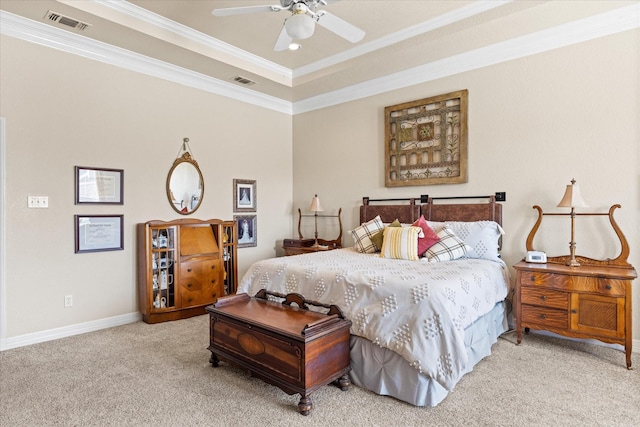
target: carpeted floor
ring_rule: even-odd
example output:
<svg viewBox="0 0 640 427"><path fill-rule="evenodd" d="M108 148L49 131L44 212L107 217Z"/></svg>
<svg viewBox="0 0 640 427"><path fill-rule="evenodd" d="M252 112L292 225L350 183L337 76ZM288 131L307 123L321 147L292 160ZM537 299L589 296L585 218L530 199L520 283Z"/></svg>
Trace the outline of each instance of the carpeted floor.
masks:
<svg viewBox="0 0 640 427"><path fill-rule="evenodd" d="M298 395L289 396L280 390L225 364L215 370L209 363L207 316L153 325L138 323L6 351L0 353L0 426L123 426L131 425L176 426L334 426L509 426L513 425L548 426L640 426L640 370L626 370L623 352L610 348L536 335L525 336L522 346L515 346L515 332L505 334L493 348L493 353L462 379L451 394L436 408L417 407L352 386L346 393L333 386L325 386L311 395L315 407L307 418L297 413ZM633 358L636 365L640 363L636 352Z"/></svg>

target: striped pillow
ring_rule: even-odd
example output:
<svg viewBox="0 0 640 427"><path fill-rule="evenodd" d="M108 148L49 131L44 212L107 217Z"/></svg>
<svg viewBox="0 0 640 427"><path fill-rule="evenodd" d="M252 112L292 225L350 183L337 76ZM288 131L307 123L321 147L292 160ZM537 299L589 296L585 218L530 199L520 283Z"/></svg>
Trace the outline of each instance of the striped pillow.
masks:
<svg viewBox="0 0 640 427"><path fill-rule="evenodd" d="M472 248L467 245L452 232L449 228L445 226L436 235L441 239L426 251L424 256L428 259L428 262L436 262L454 260L465 256Z"/></svg>
<svg viewBox="0 0 640 427"><path fill-rule="evenodd" d="M393 259L414 260L419 260L418 253L418 237L422 229L419 227L410 226L408 227L385 227L381 253L381 257Z"/></svg>
<svg viewBox="0 0 640 427"><path fill-rule="evenodd" d="M375 218L365 223L353 230L351 232L355 245L357 251L363 253L375 253L377 249L373 242L371 241L371 237L384 228L383 223L379 215L375 217Z"/></svg>
<svg viewBox="0 0 640 427"><path fill-rule="evenodd" d="M385 230L381 230L372 236L371 235L371 240L376 247L376 252L379 252L381 250L383 241L383 231ZM387 226L389 227L400 227L402 226L398 219L395 219L392 223Z"/></svg>

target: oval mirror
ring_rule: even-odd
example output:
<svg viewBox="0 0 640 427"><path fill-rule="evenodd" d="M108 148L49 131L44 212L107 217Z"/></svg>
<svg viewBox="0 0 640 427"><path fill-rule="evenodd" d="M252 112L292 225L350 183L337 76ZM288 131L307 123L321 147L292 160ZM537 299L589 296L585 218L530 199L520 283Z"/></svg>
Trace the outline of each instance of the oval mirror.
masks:
<svg viewBox="0 0 640 427"><path fill-rule="evenodd" d="M201 203L204 193L204 184L202 175L197 163L191 156L191 154L187 151L180 157L176 159L168 174L166 185L166 190L169 201L174 210L180 214L187 215L192 213L197 210Z"/></svg>

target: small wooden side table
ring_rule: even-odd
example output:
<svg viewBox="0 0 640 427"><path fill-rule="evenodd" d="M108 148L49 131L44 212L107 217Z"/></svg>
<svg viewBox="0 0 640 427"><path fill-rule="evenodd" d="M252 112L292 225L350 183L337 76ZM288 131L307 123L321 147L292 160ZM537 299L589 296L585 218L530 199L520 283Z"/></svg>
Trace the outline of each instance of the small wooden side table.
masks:
<svg viewBox="0 0 640 427"><path fill-rule="evenodd" d="M312 239L284 239L283 244L283 248L285 256L289 256L302 254L337 249L342 247L337 241L333 240L330 241L322 239L318 239L318 244L321 246L314 246L316 240Z"/></svg>
<svg viewBox="0 0 640 427"><path fill-rule="evenodd" d="M517 272L515 306L517 329L517 344L521 344L523 327L527 333L530 329L545 330L566 336L584 339L596 339L603 342L623 345L625 349L627 369L631 369L632 335L632 298L631 283L637 276L636 270L628 261L630 248L625 236L613 217L614 211L622 206L615 204L609 208L608 213L591 213L575 214L572 207L571 214L551 213L544 213L538 205L532 207L538 211L538 218L526 240L526 251L534 251L533 242L544 215L571 216L572 236L570 247L570 255L547 257L547 263L541 264L520 262L513 267ZM573 237L574 215L595 216L608 216L611 225L620 242L620 252L616 258L596 259L574 254L575 244Z"/></svg>

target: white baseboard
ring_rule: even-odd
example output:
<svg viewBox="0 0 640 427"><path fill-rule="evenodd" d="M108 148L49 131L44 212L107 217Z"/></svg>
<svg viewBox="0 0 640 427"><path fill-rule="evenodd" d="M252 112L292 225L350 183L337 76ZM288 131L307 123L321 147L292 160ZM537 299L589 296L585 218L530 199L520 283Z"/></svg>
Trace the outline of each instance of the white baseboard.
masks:
<svg viewBox="0 0 640 427"><path fill-rule="evenodd" d="M123 315L62 327L23 335L4 339L0 344L0 351L2 351L43 342L81 334L136 322L142 319L141 312L136 312Z"/></svg>

